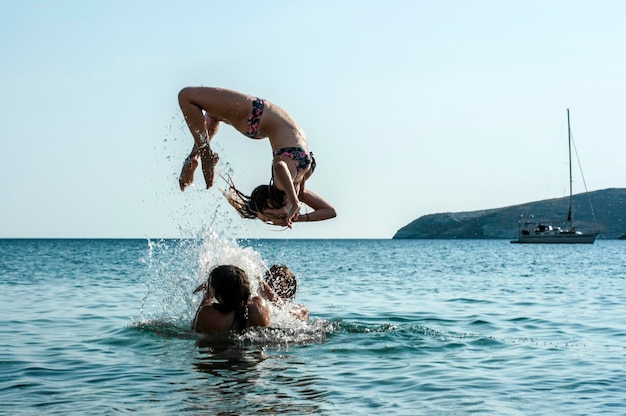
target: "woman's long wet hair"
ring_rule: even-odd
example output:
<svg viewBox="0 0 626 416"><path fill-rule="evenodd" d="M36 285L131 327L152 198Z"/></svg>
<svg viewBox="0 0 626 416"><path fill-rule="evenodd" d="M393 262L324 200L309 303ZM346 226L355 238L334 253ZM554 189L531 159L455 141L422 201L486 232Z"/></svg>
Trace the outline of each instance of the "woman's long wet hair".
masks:
<svg viewBox="0 0 626 416"><path fill-rule="evenodd" d="M211 270L208 279L208 287L216 298L219 296L221 302L213 305L221 312L229 312L233 310L244 309L246 308L251 295L249 280L245 271L236 266L228 265L220 265Z"/></svg>
<svg viewBox="0 0 626 416"><path fill-rule="evenodd" d="M268 185L260 185L253 190L250 196L245 195L236 188L230 176L225 179L229 188L222 192L228 201L236 210L242 218L253 219L258 218L257 213L262 212L266 209L271 208L280 208L286 204L286 194L284 191L277 189L273 182L273 178Z"/></svg>

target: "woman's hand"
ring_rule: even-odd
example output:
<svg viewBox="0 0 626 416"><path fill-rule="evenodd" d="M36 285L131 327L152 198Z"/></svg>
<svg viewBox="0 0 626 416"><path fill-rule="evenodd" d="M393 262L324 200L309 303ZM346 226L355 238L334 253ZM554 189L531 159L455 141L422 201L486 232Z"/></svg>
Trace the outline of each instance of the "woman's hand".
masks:
<svg viewBox="0 0 626 416"><path fill-rule="evenodd" d="M286 226L290 228L292 227L293 223L297 221L298 216L301 205L302 205L300 201L296 200L296 204L293 204L290 211L288 213L286 220Z"/></svg>

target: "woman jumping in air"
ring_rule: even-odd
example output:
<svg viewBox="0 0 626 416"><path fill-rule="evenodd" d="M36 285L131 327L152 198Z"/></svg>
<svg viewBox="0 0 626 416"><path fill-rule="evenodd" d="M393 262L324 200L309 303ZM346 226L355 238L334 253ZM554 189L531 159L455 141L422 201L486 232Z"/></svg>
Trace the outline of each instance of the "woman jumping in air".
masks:
<svg viewBox="0 0 626 416"><path fill-rule="evenodd" d="M319 221L336 217L336 210L320 196L305 188L305 183L315 169L315 160L309 151L306 137L302 129L284 109L266 100L226 89L205 87L186 87L179 92L179 103L187 124L194 139L194 145L183 165L179 180L181 191L192 183L195 170L200 162L207 187L213 186L216 165L220 157L210 148L210 142L218 131L220 121L228 124L249 138L256 139L268 138L273 151L272 178L269 184L258 186L249 197L237 190L231 180L228 181L229 187L224 193L230 204L245 218L257 218L267 223L291 227L293 222ZM305 214L298 214L302 203L312 208L312 212Z"/></svg>

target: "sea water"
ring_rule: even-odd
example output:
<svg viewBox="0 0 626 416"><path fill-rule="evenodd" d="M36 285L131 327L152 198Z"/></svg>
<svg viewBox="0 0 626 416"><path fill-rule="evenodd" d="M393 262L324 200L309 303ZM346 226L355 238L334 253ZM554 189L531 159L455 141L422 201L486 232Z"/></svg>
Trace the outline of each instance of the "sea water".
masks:
<svg viewBox="0 0 626 416"><path fill-rule="evenodd" d="M626 415L626 242L599 240L593 245L511 245L508 241L404 240L231 240L211 233L191 240L0 240L0 415L109 415L113 414L180 415L318 414L453 415ZM270 264L285 263L299 276L298 301L310 308L311 320L307 325L274 308L272 328L251 330L220 339L191 332L189 326L200 299L191 293L215 264L232 263L244 268L254 281Z"/></svg>

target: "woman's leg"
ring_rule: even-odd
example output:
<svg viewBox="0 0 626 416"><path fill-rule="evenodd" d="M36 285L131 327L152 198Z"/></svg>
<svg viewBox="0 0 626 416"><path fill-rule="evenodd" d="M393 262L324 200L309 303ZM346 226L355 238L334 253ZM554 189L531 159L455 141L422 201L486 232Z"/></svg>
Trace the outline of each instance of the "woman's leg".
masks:
<svg viewBox="0 0 626 416"><path fill-rule="evenodd" d="M196 169L199 163L198 157L202 163L202 168L207 188L212 187L214 180L214 174L215 166L220 158L216 153L211 151L209 143L217 132L219 128L219 122L211 118L203 113L203 109L194 102L193 97L193 90L198 91L198 89L186 88L179 93L179 103L189 129L194 139L194 145L189 156L185 159L179 179L179 184L182 191L193 182L193 177Z"/></svg>
<svg viewBox="0 0 626 416"><path fill-rule="evenodd" d="M192 183L195 171L199 164L199 158L202 162L203 175L208 189L214 184L214 173L215 167L219 160L219 155L211 150L208 143L199 149L195 142L189 155L185 160L179 178L179 184L182 191ZM208 142L210 142L217 132L219 128L219 122L211 119L206 115L207 121Z"/></svg>

